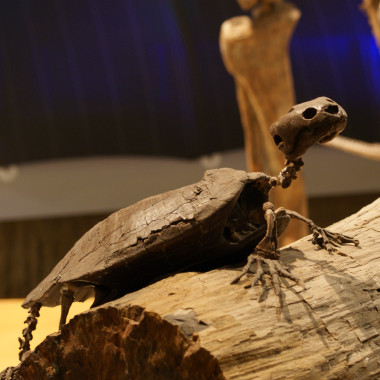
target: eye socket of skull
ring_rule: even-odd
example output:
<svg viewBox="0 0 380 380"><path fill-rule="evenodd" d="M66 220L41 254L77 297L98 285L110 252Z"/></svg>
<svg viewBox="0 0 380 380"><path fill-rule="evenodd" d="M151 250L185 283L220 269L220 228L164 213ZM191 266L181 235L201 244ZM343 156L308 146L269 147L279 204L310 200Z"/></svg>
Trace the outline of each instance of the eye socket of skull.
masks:
<svg viewBox="0 0 380 380"><path fill-rule="evenodd" d="M335 104L336 105L332 105L330 104L323 110L326 112L332 114L337 114L339 111L339 106Z"/></svg>
<svg viewBox="0 0 380 380"><path fill-rule="evenodd" d="M312 119L317 115L318 111L316 108L312 107L307 107L302 113L303 118L308 119L306 120L310 120Z"/></svg>
<svg viewBox="0 0 380 380"><path fill-rule="evenodd" d="M335 137L345 128L347 115L343 108L331 99L325 97L321 97L310 101L296 105L290 109L288 113L281 118L269 128L275 143L279 150L283 152L287 160L293 161L301 157L306 152L308 148L318 142L325 142L329 141Z"/></svg>

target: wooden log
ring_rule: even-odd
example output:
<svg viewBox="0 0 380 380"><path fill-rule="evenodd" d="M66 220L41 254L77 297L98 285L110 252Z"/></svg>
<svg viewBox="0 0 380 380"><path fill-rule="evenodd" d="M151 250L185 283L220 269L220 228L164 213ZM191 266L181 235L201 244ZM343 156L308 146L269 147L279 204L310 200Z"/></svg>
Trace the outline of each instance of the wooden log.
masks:
<svg viewBox="0 0 380 380"><path fill-rule="evenodd" d="M269 132L269 126L288 111L295 102L295 96L288 47L294 29L300 17L300 11L292 4L285 2L280 2L269 10L253 17L243 16L231 18L222 24L220 34L220 49L224 63L229 73L234 77L238 102L244 133L245 141L246 159L248 171L263 171L272 175L277 175L284 165L284 155L278 151ZM304 215L308 213L304 181L301 174L299 179L294 184L291 191L275 190L271 192L271 201L276 205L285 207L296 211ZM307 233L305 227L292 224L283 242L294 241ZM252 1L243 1L239 3L244 10L254 5Z"/></svg>
<svg viewBox="0 0 380 380"><path fill-rule="evenodd" d="M380 377L380 250L380 198L355 214L328 228L360 239L360 247L346 246L340 249L346 256L330 254L323 250L316 251L308 236L282 250L281 261L306 283L307 291L287 280L282 281L286 305L281 309L272 290L263 294L260 286L248 289L244 287L246 281L230 286L230 281L236 276L238 268L223 268L201 273L190 272L173 275L115 301L76 316L64 328L61 333L53 334L40 344L14 372L14 379L27 378L38 373L39 379L47 378L44 372L54 375L65 368L69 378L78 378L72 369L85 367L87 378L160 379L165 378L188 379L347 379L376 379ZM176 360L169 359L174 355Z"/></svg>

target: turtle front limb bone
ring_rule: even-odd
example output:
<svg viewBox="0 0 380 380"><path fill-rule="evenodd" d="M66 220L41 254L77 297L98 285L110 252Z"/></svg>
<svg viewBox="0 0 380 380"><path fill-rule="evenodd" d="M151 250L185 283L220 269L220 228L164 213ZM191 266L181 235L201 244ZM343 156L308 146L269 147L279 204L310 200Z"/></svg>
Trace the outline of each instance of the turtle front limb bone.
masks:
<svg viewBox="0 0 380 380"><path fill-rule="evenodd" d="M254 252L248 256L247 263L242 270L241 273L232 280L231 284L237 283L242 277L251 271L252 266L256 263L256 269L251 286L255 286L260 281L266 288L270 287L268 277L271 278L275 293L281 300L283 295L280 286L279 277L285 277L291 279L306 290L306 287L300 279L292 274L279 262L280 254L278 247L278 237L286 228L291 219L297 219L307 224L313 234L312 243L319 246L321 249L325 249L330 253L335 252L344 256L337 248L341 245L351 243L357 246L359 241L348 236L339 233L335 233L317 226L312 220L304 217L295 211L287 210L281 207L274 211L273 203L267 202L263 205L267 227L266 233L264 237L255 248Z"/></svg>
<svg viewBox="0 0 380 380"><path fill-rule="evenodd" d="M292 274L279 262L280 252L278 249L278 237L285 229L289 221L290 217L285 214L283 209L274 211L273 203L267 202L263 206L267 227L266 233L264 237L256 247L253 253L248 256L247 263L242 270L241 273L232 280L231 284L237 283L240 279L250 271L254 263L256 263L256 270L250 286L253 287L260 281L266 288L269 288L271 279L275 293L281 301L283 296L280 285L280 277L285 277L291 279L301 286L306 289L306 287L300 279Z"/></svg>
<svg viewBox="0 0 380 380"><path fill-rule="evenodd" d="M61 313L59 325L59 330L61 330L64 325L65 325L67 317L68 314L71 306L74 301L74 297L75 289L73 286L65 285L61 290Z"/></svg>
<svg viewBox="0 0 380 380"><path fill-rule="evenodd" d="M310 219L306 218L294 211L288 210L283 209L286 214L291 218L297 219L306 223L310 229L313 235L312 243L318 246L322 249L326 249L330 253L334 252L339 254L345 256L342 252L340 252L337 248L345 244L353 244L356 246L360 245L358 240L342 234L333 232L318 226Z"/></svg>
<svg viewBox="0 0 380 380"><path fill-rule="evenodd" d="M244 267L239 275L234 278L231 282L231 284L235 284L245 275L250 272L252 267L255 262L256 264L256 268L255 275L252 280L250 287L253 287L257 285L259 281L267 288L271 287L270 286L270 277L274 290L275 294L282 300L283 294L280 285L280 277L288 278L292 280L305 289L306 287L302 280L297 277L289 272L278 260L274 259L269 259L261 257L258 253L254 253L248 256L247 264Z"/></svg>

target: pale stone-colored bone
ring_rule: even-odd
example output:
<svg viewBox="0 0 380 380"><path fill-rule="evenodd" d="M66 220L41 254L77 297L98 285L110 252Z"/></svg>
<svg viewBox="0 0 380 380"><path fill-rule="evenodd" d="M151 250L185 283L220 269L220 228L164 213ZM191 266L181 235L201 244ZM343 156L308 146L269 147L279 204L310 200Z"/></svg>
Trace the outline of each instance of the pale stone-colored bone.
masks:
<svg viewBox="0 0 380 380"><path fill-rule="evenodd" d="M369 143L362 141L341 136L338 137L324 145L366 158L379 161L380 159L380 143ZM380 50L380 0L363 0L361 6L361 7L366 14L379 48Z"/></svg>
<svg viewBox="0 0 380 380"><path fill-rule="evenodd" d="M238 3L242 10L247 11L251 10L253 7L259 3L259 0L237 0Z"/></svg>
<svg viewBox="0 0 380 380"><path fill-rule="evenodd" d="M362 141L341 136L339 136L329 142L322 144L322 145L337 149L359 156L369 159L373 160L380 161L380 143L369 143Z"/></svg>
<svg viewBox="0 0 380 380"><path fill-rule="evenodd" d="M367 14L368 20L372 28L372 31L377 41L377 43L380 50L380 0L363 0L361 6L362 8L365 12Z"/></svg>
<svg viewBox="0 0 380 380"><path fill-rule="evenodd" d="M284 0L237 0L238 3L242 10L247 11L251 10L253 8L257 5L260 4L260 8L265 9L267 10L269 6L270 7L279 3L283 1Z"/></svg>
<svg viewBox="0 0 380 380"><path fill-rule="evenodd" d="M288 48L289 42L300 15L299 9L287 2L283 2L271 7L269 12L256 12L257 16L253 19L247 16L235 17L226 21L222 24L220 36L220 47L225 66L235 80L237 96L245 137L245 143L247 162L248 171L264 171L273 175L277 174L283 166L284 156L277 149L269 132L269 126L289 110L294 103L295 99ZM302 214L307 214L307 205L303 180L300 178L292 184L291 190L281 190L272 192L273 204L295 210ZM287 237L292 240L301 236L306 232L305 228L294 225L290 227Z"/></svg>

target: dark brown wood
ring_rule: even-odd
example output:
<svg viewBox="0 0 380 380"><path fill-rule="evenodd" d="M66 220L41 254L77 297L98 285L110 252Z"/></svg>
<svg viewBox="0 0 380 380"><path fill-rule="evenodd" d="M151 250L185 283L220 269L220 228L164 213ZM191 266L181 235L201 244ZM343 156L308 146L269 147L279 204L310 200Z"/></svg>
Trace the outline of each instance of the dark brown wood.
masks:
<svg viewBox="0 0 380 380"><path fill-rule="evenodd" d="M309 199L310 218L316 222L316 224L323 226L327 226L337 222L359 211L363 207L368 204L371 203L380 197L380 192L375 193L356 194L344 194L315 197Z"/></svg>
<svg viewBox="0 0 380 380"><path fill-rule="evenodd" d="M47 276L56 264L69 250L81 236L98 222L108 215L95 215L69 216L66 217L0 222L0 278L0 298L24 298L28 291L36 286L43 278Z"/></svg>
<svg viewBox="0 0 380 380"><path fill-rule="evenodd" d="M218 361L205 349L201 346L197 335L187 338L178 327L168 322L157 314L149 312L138 306L132 306L121 309L113 307L106 308L96 313L90 313L84 318L75 318L70 326L65 326L60 334L51 335L37 347L13 373L11 368L8 376L14 380L33 379L37 380L58 379L74 380L81 379L114 380L167 380L171 379L182 380L224 380ZM0 376L2 380L7 378L7 369ZM89 331L96 331L96 334L88 334Z"/></svg>

